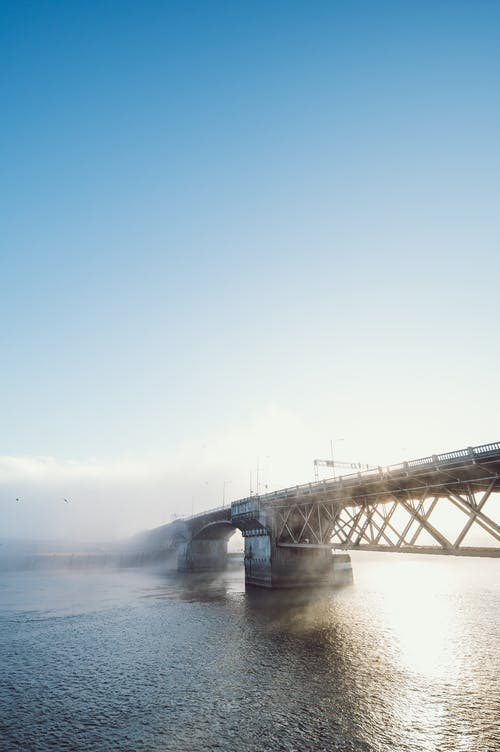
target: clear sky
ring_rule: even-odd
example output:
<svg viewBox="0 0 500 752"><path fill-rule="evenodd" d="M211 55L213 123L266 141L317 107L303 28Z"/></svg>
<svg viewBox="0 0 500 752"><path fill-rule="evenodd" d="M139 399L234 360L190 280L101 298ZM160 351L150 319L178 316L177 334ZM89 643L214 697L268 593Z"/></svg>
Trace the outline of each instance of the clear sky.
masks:
<svg viewBox="0 0 500 752"><path fill-rule="evenodd" d="M381 464L500 439L499 377L500 167L500 5L497 1L265 2L51 2L0 2L1 330L0 535L120 535L170 520L170 514L202 510L248 493L250 478L272 488L313 479L313 458L328 457L333 439L336 458Z"/></svg>

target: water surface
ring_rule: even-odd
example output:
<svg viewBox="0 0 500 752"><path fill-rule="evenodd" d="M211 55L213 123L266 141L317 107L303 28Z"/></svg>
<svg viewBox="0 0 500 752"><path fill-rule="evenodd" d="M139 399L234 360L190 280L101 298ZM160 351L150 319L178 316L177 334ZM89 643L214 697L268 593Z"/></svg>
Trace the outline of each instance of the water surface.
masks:
<svg viewBox="0 0 500 752"><path fill-rule="evenodd" d="M378 554L353 556L354 585L333 591L268 592L244 589L243 572L235 571L216 577L129 570L6 573L0 576L0 749L10 751L167 752L296 750L386 752L498 752L500 748L499 622L500 608L500 561Z"/></svg>

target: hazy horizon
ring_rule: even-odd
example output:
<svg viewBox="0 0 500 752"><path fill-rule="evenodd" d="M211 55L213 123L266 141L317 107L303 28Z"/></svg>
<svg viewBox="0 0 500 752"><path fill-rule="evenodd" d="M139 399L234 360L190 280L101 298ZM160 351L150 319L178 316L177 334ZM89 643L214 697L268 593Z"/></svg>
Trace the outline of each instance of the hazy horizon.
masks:
<svg viewBox="0 0 500 752"><path fill-rule="evenodd" d="M303 2L203 3L58 3L44 0L35 4L3 2L0 44L2 256L0 270L1 349L0 536L112 540L260 491L314 480L313 459L334 459L381 465L500 440L498 399L499 345L500 200L498 3Z"/></svg>

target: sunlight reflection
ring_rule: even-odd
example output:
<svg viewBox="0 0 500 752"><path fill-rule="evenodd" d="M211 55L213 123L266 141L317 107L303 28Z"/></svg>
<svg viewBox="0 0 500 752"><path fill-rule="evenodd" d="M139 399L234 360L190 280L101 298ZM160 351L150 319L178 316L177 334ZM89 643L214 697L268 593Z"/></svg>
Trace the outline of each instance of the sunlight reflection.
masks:
<svg viewBox="0 0 500 752"><path fill-rule="evenodd" d="M457 649L461 627L454 601L449 592L455 589L458 571L450 563L424 560L403 560L399 557L393 557L389 567L377 567L378 585L380 589L382 628L389 632L388 638L394 646L400 667L433 679L457 677L460 669L460 656Z"/></svg>
<svg viewBox="0 0 500 752"><path fill-rule="evenodd" d="M401 716L401 725L407 729L407 737L406 741L409 747L422 752L435 752L439 748L441 733L445 718L445 709L442 702L438 701L432 702L412 702L411 690L406 692L400 697L395 697L396 710Z"/></svg>

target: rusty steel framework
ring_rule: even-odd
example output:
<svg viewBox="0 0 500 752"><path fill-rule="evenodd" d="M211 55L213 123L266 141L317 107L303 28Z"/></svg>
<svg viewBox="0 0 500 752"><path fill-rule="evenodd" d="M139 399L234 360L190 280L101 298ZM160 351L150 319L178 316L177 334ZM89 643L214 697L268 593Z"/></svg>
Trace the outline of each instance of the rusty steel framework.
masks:
<svg viewBox="0 0 500 752"><path fill-rule="evenodd" d="M500 556L500 526L485 510L487 503L498 513L500 507L494 492L500 492L500 443L453 452L341 478L334 481L310 484L278 492L260 499L260 504L272 521L273 534L278 546L295 547L331 547L340 549L483 556ZM450 514L448 510L455 510L453 535L447 531ZM477 537L481 533L479 545L469 545L466 538Z"/></svg>

